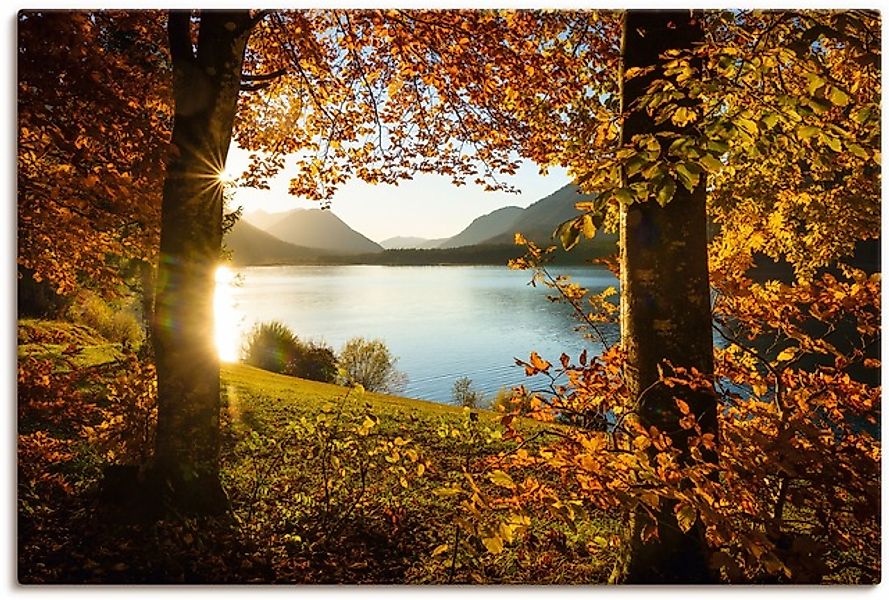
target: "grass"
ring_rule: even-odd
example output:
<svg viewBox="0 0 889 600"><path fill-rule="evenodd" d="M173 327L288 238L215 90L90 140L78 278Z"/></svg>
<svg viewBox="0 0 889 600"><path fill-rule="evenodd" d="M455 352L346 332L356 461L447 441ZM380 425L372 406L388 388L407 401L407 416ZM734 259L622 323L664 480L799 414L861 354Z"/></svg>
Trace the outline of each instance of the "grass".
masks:
<svg viewBox="0 0 889 600"><path fill-rule="evenodd" d="M78 351L70 356L74 366L81 367L98 365L118 360L122 355L121 345L109 342L95 330L85 325L56 320L21 319L18 323L17 343L18 359L30 356L41 359L60 359L66 349L73 348Z"/></svg>
<svg viewBox="0 0 889 600"><path fill-rule="evenodd" d="M101 501L101 469L106 460L75 427L69 431L64 448L72 455L51 469L66 481L64 491L47 492L19 480L19 580L24 583L539 583L594 583L606 580L614 554L597 540L617 532L617 520L593 512L580 518L576 529L553 517L532 514L526 534L506 543L499 554L488 553L480 540L456 531L459 517L481 527L493 527L507 514L496 506L474 518L466 506L468 494L441 494L442 489L466 488L466 472L495 503L502 491L486 479L498 456L515 445L504 439L499 414L374 393L359 393L344 387L283 376L244 365L222 366L222 477L231 502L231 513L220 518L170 519L148 523L128 520L126 513ZM19 354L53 357L72 345L83 350L75 355L75 366L113 361L121 350L86 327L57 322L23 321L19 323ZM530 434L540 430L540 425L529 420L520 426ZM40 423L19 423L20 431L39 429ZM543 481L556 476L539 471L533 475Z"/></svg>
<svg viewBox="0 0 889 600"><path fill-rule="evenodd" d="M243 517L245 529L269 543L281 566L303 565L302 570L288 572L284 580L315 582L385 582L592 583L606 580L613 555L592 541L617 530L615 520L601 516L587 520L575 531L556 519L533 517L527 540L509 544L496 556L485 551L478 540L463 540L455 554L456 517L472 518L462 504L466 496L443 497L435 492L464 482L463 470L473 474L480 487L495 495L483 474L498 455L513 446L502 439L499 414L374 393L359 394L339 386L296 379L241 365L226 365L222 373L227 426L225 473L235 512ZM356 433L368 418L377 421L365 437ZM530 434L542 426L529 420L522 425ZM481 520L495 520L496 511ZM446 544L448 551L435 553Z"/></svg>

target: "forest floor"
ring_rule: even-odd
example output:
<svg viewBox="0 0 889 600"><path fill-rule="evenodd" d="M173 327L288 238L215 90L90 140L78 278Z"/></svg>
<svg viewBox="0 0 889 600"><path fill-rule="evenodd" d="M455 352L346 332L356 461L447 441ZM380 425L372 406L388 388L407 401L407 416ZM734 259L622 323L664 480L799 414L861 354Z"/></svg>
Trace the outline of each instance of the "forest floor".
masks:
<svg viewBox="0 0 889 600"><path fill-rule="evenodd" d="M33 391L43 389L22 381L21 364L29 355L45 359L55 353L78 357L79 365L121 356L89 330L32 322L20 326L18 537L18 582L22 583L604 583L616 554L617 519L594 511L584 512L570 527L556 514L530 514L522 525L524 536L502 531L493 547L482 538L503 523L503 511L473 515L466 504L466 481L471 478L483 495L494 499L503 492L492 475L501 456L516 446L503 438L500 414L366 392L283 376L242 365L222 366L222 477L232 508L224 517L140 519L125 505L111 503L102 493L102 474L110 457L77 427L41 423L42 404L34 402ZM35 438L48 447L53 440L64 442L64 451L49 452L46 467L35 476L30 452ZM102 406L102 386L94 384L84 395L88 400ZM458 532L460 522L479 528L478 538ZM542 426L530 421L519 426L531 436ZM554 474L530 470L527 474L547 482ZM535 440L523 447L534 453ZM107 379L121 376L109 370Z"/></svg>

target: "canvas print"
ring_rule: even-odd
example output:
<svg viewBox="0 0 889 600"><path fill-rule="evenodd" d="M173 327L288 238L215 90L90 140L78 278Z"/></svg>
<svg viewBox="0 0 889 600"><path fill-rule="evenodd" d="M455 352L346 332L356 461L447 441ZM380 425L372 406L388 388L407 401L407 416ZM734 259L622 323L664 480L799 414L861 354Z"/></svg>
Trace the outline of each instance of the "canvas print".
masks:
<svg viewBox="0 0 889 600"><path fill-rule="evenodd" d="M382 9L23 10L17 14L17 574L20 585L75 584L877 584L880 580L881 15L871 10L444 10Z"/></svg>

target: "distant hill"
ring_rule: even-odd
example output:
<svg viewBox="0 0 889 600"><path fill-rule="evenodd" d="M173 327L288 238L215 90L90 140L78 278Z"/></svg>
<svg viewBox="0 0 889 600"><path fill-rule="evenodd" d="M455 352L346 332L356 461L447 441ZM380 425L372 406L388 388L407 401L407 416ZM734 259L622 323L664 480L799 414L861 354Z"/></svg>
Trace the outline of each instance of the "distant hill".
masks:
<svg viewBox="0 0 889 600"><path fill-rule="evenodd" d="M283 218L267 228L266 232L288 243L310 248L323 250L332 254L354 254L382 252L384 248L352 229L329 210L313 209L296 209L284 214Z"/></svg>
<svg viewBox="0 0 889 600"><path fill-rule="evenodd" d="M324 252L287 243L258 228L243 220L239 220L224 238L224 244L232 253L232 258L235 265L293 264L317 261Z"/></svg>
<svg viewBox="0 0 889 600"><path fill-rule="evenodd" d="M498 209L475 219L463 231L441 243L438 247L443 249L474 245L482 243L499 235L509 233L509 239L507 243L513 243L511 234L513 225L524 213L525 209L514 206L509 206Z"/></svg>
<svg viewBox="0 0 889 600"><path fill-rule="evenodd" d="M578 215L574 203L593 199L594 195L580 194L576 185L568 184L552 194L541 199L527 207L510 226L509 230L492 236L483 242L487 244L513 243L515 232L520 232L528 239L540 244L552 243L552 234L561 223Z"/></svg>
<svg viewBox="0 0 889 600"><path fill-rule="evenodd" d="M280 212L276 212L270 213L262 210L242 214L242 220L246 221L258 228L262 230L266 230L273 225L284 218L288 213L290 211Z"/></svg>
<svg viewBox="0 0 889 600"><path fill-rule="evenodd" d="M380 244L385 250L394 249L426 249L437 248L440 244L449 238L431 239L416 237L397 236L381 241Z"/></svg>

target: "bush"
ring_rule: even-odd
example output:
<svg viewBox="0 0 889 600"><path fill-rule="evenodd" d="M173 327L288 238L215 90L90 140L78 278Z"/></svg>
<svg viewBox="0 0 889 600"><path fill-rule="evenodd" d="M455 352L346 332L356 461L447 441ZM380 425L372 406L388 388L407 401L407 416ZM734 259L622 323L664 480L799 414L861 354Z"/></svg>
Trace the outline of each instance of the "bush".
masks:
<svg viewBox="0 0 889 600"><path fill-rule="evenodd" d="M284 370L284 374L322 382L334 382L337 374L337 359L331 347L319 342L310 341L305 343L297 342L297 354L288 362Z"/></svg>
<svg viewBox="0 0 889 600"><path fill-rule="evenodd" d="M452 392L452 396L454 403L460 406L472 408L480 408L484 401L484 395L480 392L472 387L473 383L471 379L467 377L461 377L454 381Z"/></svg>
<svg viewBox="0 0 889 600"><path fill-rule="evenodd" d="M382 340L366 340L360 336L347 341L341 350L338 363L341 373L338 381L343 384L361 384L366 390L385 393L396 393L404 390L407 382L407 376L395 368L397 360Z"/></svg>
<svg viewBox="0 0 889 600"><path fill-rule="evenodd" d="M95 330L107 340L136 348L144 341L145 335L136 312L124 304L106 301L93 292L83 291L75 299L68 311L69 317L75 322L88 326Z"/></svg>
<svg viewBox="0 0 889 600"><path fill-rule="evenodd" d="M266 370L278 373L283 373L287 365L297 354L298 339L292 331L283 323L276 321L259 323L254 326L247 338L243 352L245 363Z"/></svg>
<svg viewBox="0 0 889 600"><path fill-rule="evenodd" d="M244 359L247 364L269 371L324 382L333 382L336 375L336 358L331 348L319 342L303 342L285 325L277 321L257 324L248 336L244 350Z"/></svg>

